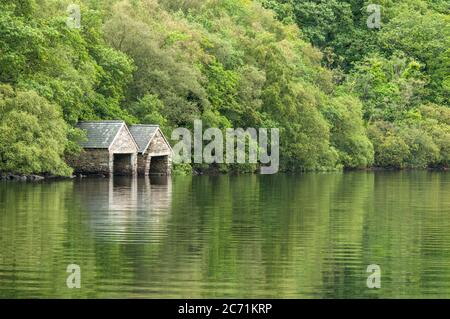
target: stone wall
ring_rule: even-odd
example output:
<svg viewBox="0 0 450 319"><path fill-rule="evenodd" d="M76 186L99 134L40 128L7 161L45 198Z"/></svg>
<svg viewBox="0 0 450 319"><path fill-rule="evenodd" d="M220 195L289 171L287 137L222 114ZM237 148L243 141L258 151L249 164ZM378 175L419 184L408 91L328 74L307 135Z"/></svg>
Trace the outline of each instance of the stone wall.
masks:
<svg viewBox="0 0 450 319"><path fill-rule="evenodd" d="M149 146L144 154L138 154L138 174L148 176L150 172L161 175L171 175L172 156L172 152L170 147L159 130L158 129ZM153 163L156 166L152 166Z"/></svg>
<svg viewBox="0 0 450 319"><path fill-rule="evenodd" d="M145 170L149 173L161 175L171 175L172 159L172 151L170 147L159 130L157 130L145 154L144 159L146 158L147 169Z"/></svg>
<svg viewBox="0 0 450 319"><path fill-rule="evenodd" d="M125 126L123 126L116 137L113 144L110 148L111 153L120 154L137 153L137 147L131 135L128 130Z"/></svg>
<svg viewBox="0 0 450 319"><path fill-rule="evenodd" d="M75 173L92 174L102 174L109 175L111 171L112 167L112 157L107 149L84 149L79 155L75 157L71 156L72 157L66 159L68 165L74 168Z"/></svg>
<svg viewBox="0 0 450 319"><path fill-rule="evenodd" d="M136 174L137 170L137 153L138 149L131 135L126 126L123 126L119 132L110 148L111 155L113 159L115 154L130 154L130 156L121 157L116 155L117 163L115 160L113 167L114 174L121 175L131 175Z"/></svg>
<svg viewBox="0 0 450 319"><path fill-rule="evenodd" d="M171 154L171 150L169 146L167 144L164 138L159 130L157 130L146 152L152 155L167 155Z"/></svg>
<svg viewBox="0 0 450 319"><path fill-rule="evenodd" d="M112 146L108 149L84 149L79 156L67 158L68 165L74 168L75 173L90 174L100 174L109 175L113 174L124 175L131 175L136 174L137 166L137 147L133 139L127 128L123 126L116 137ZM116 156L117 162L114 164L114 154L130 154L128 155L124 155L124 157Z"/></svg>
<svg viewBox="0 0 450 319"><path fill-rule="evenodd" d="M149 175L151 167L152 158L155 157L153 170L152 171L162 175L170 175L172 159L172 153L170 147L159 130L155 134L145 154L137 154L137 147L128 129L124 125L120 130L109 150L105 149L85 149L78 157L67 158L67 163L72 167L76 173L91 174L102 174L109 175L113 174L122 175L133 175L137 172L141 175Z"/></svg>
<svg viewBox="0 0 450 319"><path fill-rule="evenodd" d="M146 176L149 175L150 166L150 162L151 158L147 153L144 154L138 154L137 159L137 170L138 174L142 176Z"/></svg>

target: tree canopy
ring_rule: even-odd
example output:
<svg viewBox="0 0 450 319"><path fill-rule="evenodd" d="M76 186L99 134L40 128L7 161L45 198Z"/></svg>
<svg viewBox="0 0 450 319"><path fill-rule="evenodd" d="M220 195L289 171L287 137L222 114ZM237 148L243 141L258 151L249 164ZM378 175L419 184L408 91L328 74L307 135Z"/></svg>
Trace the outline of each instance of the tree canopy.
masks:
<svg viewBox="0 0 450 319"><path fill-rule="evenodd" d="M73 127L78 120L107 119L122 119L129 123L158 123L167 135L175 126L192 127L194 119L202 119L205 127L278 127L281 134L280 164L283 170L327 170L376 166L400 168L450 166L450 148L449 98L450 92L450 38L448 1L381 1L381 28L372 30L366 26L368 1L308 0L188 0L76 0L81 10L80 28L71 28L67 23L69 1L40 0L0 1L0 82L3 86L0 104L2 138L0 145L0 171L71 173L63 163L64 154L76 152L80 133ZM31 143L24 126L42 133L48 130L51 141L35 139ZM36 153L31 146L42 144L53 152ZM8 142L3 131L16 139ZM35 102L36 109L25 108Z"/></svg>

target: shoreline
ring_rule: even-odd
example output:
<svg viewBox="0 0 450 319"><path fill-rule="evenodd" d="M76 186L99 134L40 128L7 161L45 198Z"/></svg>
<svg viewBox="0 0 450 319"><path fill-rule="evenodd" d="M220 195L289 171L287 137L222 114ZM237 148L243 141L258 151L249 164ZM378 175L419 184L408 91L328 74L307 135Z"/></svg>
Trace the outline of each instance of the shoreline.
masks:
<svg viewBox="0 0 450 319"><path fill-rule="evenodd" d="M71 176L60 176L41 174L30 174L8 173L0 173L0 181L30 182L35 182L53 180L67 180L72 179L95 178L107 178L108 176L101 174L90 174L86 175L78 173ZM374 167L362 168L358 169L352 168L345 168L338 171L343 172L388 172L419 171L442 172L449 172L450 168L445 167L433 168L401 168L403 169L396 168ZM236 173L230 172L224 173L216 172L194 171L190 174L186 174L185 176L199 176L238 175L252 175L258 173ZM311 173L338 172L336 171L281 171L276 174L296 174ZM181 176L175 173L171 176Z"/></svg>
<svg viewBox="0 0 450 319"><path fill-rule="evenodd" d="M72 175L74 176L60 176L41 174L29 174L7 173L0 173L0 181L7 181L28 182L37 182L47 180L60 180L73 179L79 176Z"/></svg>

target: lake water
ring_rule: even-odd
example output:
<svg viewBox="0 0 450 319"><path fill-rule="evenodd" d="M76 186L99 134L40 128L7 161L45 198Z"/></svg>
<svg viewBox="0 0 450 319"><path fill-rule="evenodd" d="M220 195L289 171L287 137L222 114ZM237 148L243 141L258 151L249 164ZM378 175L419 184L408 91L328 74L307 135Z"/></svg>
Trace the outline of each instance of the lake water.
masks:
<svg viewBox="0 0 450 319"><path fill-rule="evenodd" d="M135 179L129 178L68 180L37 183L0 182L0 298L42 297L83 298L211 298L226 297L311 298L450 297L450 173L416 171L412 172L362 172L261 176L212 176ZM367 267L375 263L381 268L381 289L367 289ZM66 284L68 264L78 264L81 270L81 288L69 289Z"/></svg>

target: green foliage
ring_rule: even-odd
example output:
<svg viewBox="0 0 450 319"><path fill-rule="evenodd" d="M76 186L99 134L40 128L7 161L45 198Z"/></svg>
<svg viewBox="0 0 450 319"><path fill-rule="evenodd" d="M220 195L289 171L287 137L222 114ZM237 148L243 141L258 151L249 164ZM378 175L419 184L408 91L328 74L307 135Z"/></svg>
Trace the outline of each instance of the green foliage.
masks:
<svg viewBox="0 0 450 319"><path fill-rule="evenodd" d="M8 84L18 97L31 92L53 107L68 125L61 132L64 141L49 158L33 156L33 166L24 170L67 173L54 159L79 152L78 143L84 136L72 126L79 120L104 119L122 119L129 123L158 123L169 137L172 129L179 126L191 128L195 119L203 120L204 128L211 127L276 127L280 129L280 162L282 170L328 170L371 166L406 167L448 166L450 157L448 109L450 90L449 15L445 1L382 1L382 29L370 29L366 26L368 1L307 0L206 0L80 0L82 21L80 29L71 29L66 25L68 1L0 0L0 84ZM220 165L214 170L243 172L255 170L252 165ZM32 125L31 116L9 110L8 116ZM18 158L9 164L19 169L24 161ZM14 124L2 120L3 130ZM27 136L14 133L18 142ZM20 154L32 151L20 149ZM180 171L192 170L181 166Z"/></svg>
<svg viewBox="0 0 450 319"><path fill-rule="evenodd" d="M424 131L432 138L433 142L439 150L439 154L435 162L431 162L431 166L435 166L450 167L450 108L436 105L424 105L419 108L422 120L420 127Z"/></svg>
<svg viewBox="0 0 450 319"><path fill-rule="evenodd" d="M99 17L89 11L83 12L83 26L81 30L67 28L64 18L65 12L60 12L61 16L52 16L47 18L31 17L24 18L16 15L6 9L0 13L1 36L0 47L6 54L2 54L0 61L0 81L12 84L24 88L34 90L50 101L61 106L64 113L64 117L69 123L74 124L80 119L105 118L127 118L127 114L120 108L124 87L131 77L132 68L131 61L125 55L105 46L101 34L94 28L99 28Z"/></svg>
<svg viewBox="0 0 450 319"><path fill-rule="evenodd" d="M0 81L8 83L18 83L20 75L27 71L28 67L39 63L39 59L43 54L43 42L45 41L42 32L31 26L27 25L23 18L15 15L10 11L5 11L6 7L0 7L0 53Z"/></svg>
<svg viewBox="0 0 450 319"><path fill-rule="evenodd" d="M131 113L142 121L149 114L151 120L165 121L169 127L182 126L191 127L195 118L203 119L204 126L229 127L278 127L282 130L281 161L284 169L334 169L339 163L338 155L330 140L329 125L320 110L326 101L323 90L330 92L334 89L329 72L320 66L320 53L302 40L297 28L277 22L270 11L263 9L258 3L238 0L181 3L177 1L161 2L148 0L135 2L121 1L114 6L113 13L105 26L106 37L113 47L126 53L132 57L137 67L128 92ZM157 108L153 102L147 102L145 108L142 99L149 95L162 102ZM249 170L243 167L232 171ZM363 130L357 133L366 134Z"/></svg>
<svg viewBox="0 0 450 319"><path fill-rule="evenodd" d="M399 4L398 7L393 8L395 15L384 27L380 35L380 43L385 51L388 53L399 51L417 60L426 66L426 70L430 78L429 83L427 87L428 91L425 96L431 101L442 103L449 103L450 92L448 87L450 64L449 57L450 37L450 15L437 12L427 9L418 10L420 9L404 4Z"/></svg>
<svg viewBox="0 0 450 319"><path fill-rule="evenodd" d="M369 127L369 136L373 143L375 148L375 165L383 167L407 168L445 167L449 165L450 133L450 127L446 122L450 113L448 108L438 107L431 105L425 105L411 112L408 117L402 121L391 123L383 121L375 121Z"/></svg>
<svg viewBox="0 0 450 319"><path fill-rule="evenodd" d="M191 164L187 163L173 163L172 172L175 175L179 175L184 176L193 174L192 173L192 168Z"/></svg>
<svg viewBox="0 0 450 319"><path fill-rule="evenodd" d="M375 149L375 166L405 167L448 166L448 124L435 117L430 118L432 114L440 113L444 109L448 110L450 91L450 30L448 2L439 0L433 1L379 1L381 8L381 29L370 29L365 25L370 13L365 9L374 1L296 0L263 0L264 7L275 9L278 19L284 22L294 20L308 39L325 53L323 63L334 69L336 78L344 84L338 91L355 94L362 102L363 118L368 122L370 139ZM338 150L345 166L352 167L355 163L342 153L342 133L332 129L331 133L333 144ZM343 108L332 104L323 112L332 124L341 114ZM359 134L356 139L360 141L360 150L355 151L355 155L370 154L369 148L361 146L369 144L362 142L364 135ZM358 128L353 127L347 132L357 132Z"/></svg>
<svg viewBox="0 0 450 319"><path fill-rule="evenodd" d="M111 48L104 42L101 31L101 16L82 6L83 23L81 29L69 29L66 24L66 8L52 1L24 1L12 3L8 1L1 1L0 9L0 83L7 83L18 89L17 98L24 98L23 92L32 92L51 104L57 114L61 113L66 122L73 126L78 120L103 118L108 119L122 118L128 122L136 121L120 106L133 70L132 61L124 54ZM57 134L55 140L61 142L60 147L50 142L44 154L32 148L25 148L27 135L15 134L17 157L12 157L12 148L8 148L8 167L2 168L9 170L13 169L19 172L46 172L65 175L70 171L62 164L64 151L69 154L79 151L77 143L82 137L78 131L70 127L61 129L55 122ZM23 123L33 126L31 115L12 111L8 113L8 121L23 119ZM8 126L7 118L2 118L3 130ZM18 129L13 124L11 135ZM31 112L34 117L39 115Z"/></svg>
<svg viewBox="0 0 450 319"><path fill-rule="evenodd" d="M236 123L243 115L243 110L240 109L240 105L237 101L236 97L237 93L237 86L239 82L239 75L237 72L230 70L226 70L222 64L214 60L209 66L205 73L207 74L208 78L207 93L212 109L217 110L227 118Z"/></svg>
<svg viewBox="0 0 450 319"><path fill-rule="evenodd" d="M15 91L9 86L0 86L0 116L2 120L0 124L0 171L9 172L15 172L27 174L32 173L48 173L58 175L69 175L71 170L62 159L67 142L67 132L68 128L62 117L60 109L33 91Z"/></svg>
<svg viewBox="0 0 450 319"><path fill-rule="evenodd" d="M378 144L376 150L377 158L376 162L377 166L383 167L404 168L406 165L407 157L410 156L408 147L404 141L399 137L395 135L387 135L379 145Z"/></svg>
<svg viewBox="0 0 450 319"><path fill-rule="evenodd" d="M404 167L423 168L430 166L448 166L447 144L448 134L448 123L439 123L436 114L448 108L429 103L425 108L421 106L426 99L425 85L429 78L423 71L423 66L416 61L393 55L390 60L377 56L372 56L357 64L349 77L345 86L358 95L363 103L364 117L369 123L371 130L370 138L375 148L375 166L402 168ZM434 114L434 119L427 118Z"/></svg>
<svg viewBox="0 0 450 319"><path fill-rule="evenodd" d="M129 110L131 114L138 118L141 123L146 124L153 124L158 123L163 130L167 127L167 120L163 114L164 109L164 105L162 101L156 96L151 94L147 94L141 99L131 104Z"/></svg>
<svg viewBox="0 0 450 319"><path fill-rule="evenodd" d="M333 146L337 149L341 163L344 167L353 168L362 168L367 167L373 164L374 153L373 146L366 134L366 130L362 118L362 106L359 100L350 96L341 96L333 99L329 105L327 105L323 112L326 118L332 126L331 131L331 139Z"/></svg>
<svg viewBox="0 0 450 319"><path fill-rule="evenodd" d="M356 65L350 76L346 84L348 88L359 96L364 104L364 117L369 120L372 119L383 119L391 122L402 117L409 109L418 105L422 100L423 87L426 80L425 76L421 71L421 65L415 61L400 57L394 56L390 60L383 58L374 56L368 58Z"/></svg>
<svg viewBox="0 0 450 319"><path fill-rule="evenodd" d="M209 107L209 103L204 85L205 81L200 69L201 61L201 54L199 46L200 36L195 30L190 30L185 21L171 15L158 5L157 1L150 1L128 2L124 1L117 4L113 7L113 13L104 26L106 38L114 48L123 52L132 58L136 66L136 70L133 75L133 79L128 88L128 97L130 101L142 99L145 95L150 94L154 95L164 103L164 113L167 120L177 126L185 126L192 125L193 120L204 110Z"/></svg>

